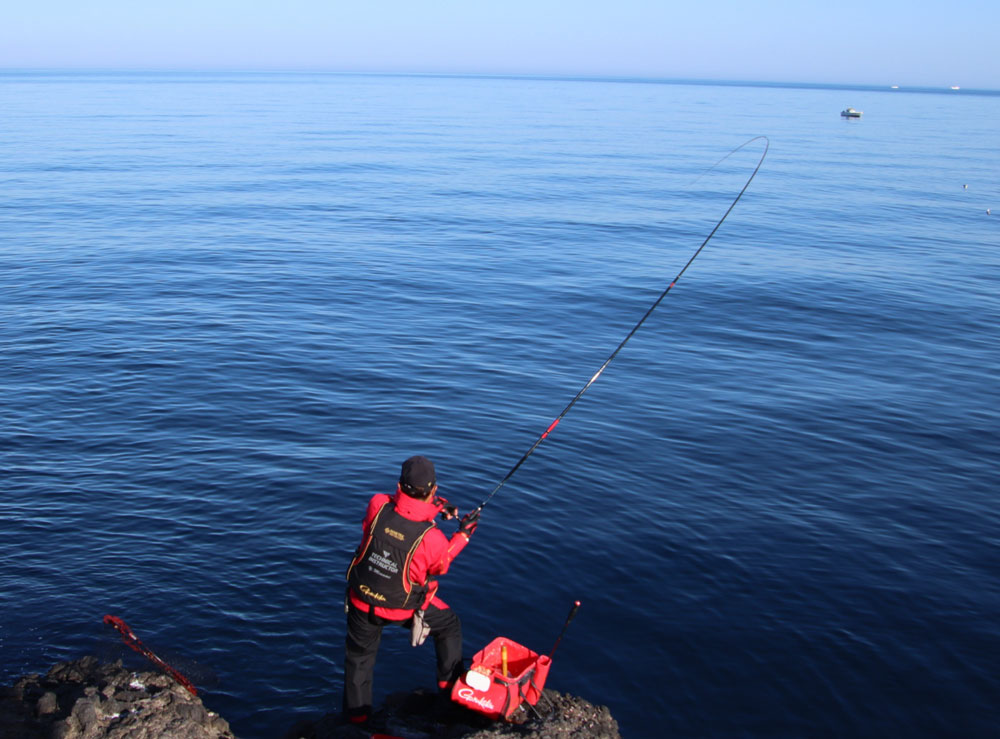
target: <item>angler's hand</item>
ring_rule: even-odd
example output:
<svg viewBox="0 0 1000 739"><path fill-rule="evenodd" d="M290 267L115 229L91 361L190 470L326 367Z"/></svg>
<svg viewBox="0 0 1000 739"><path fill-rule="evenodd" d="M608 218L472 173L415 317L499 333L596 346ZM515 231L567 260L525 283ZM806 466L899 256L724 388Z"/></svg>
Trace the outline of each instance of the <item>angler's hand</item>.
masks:
<svg viewBox="0 0 1000 739"><path fill-rule="evenodd" d="M464 534L468 538L470 538L477 528L481 511L477 508L462 517L458 531L458 533Z"/></svg>
<svg viewBox="0 0 1000 739"><path fill-rule="evenodd" d="M458 517L458 511L457 507L449 504L448 500L440 496L435 496L433 503L438 506L440 513L445 520L449 520Z"/></svg>

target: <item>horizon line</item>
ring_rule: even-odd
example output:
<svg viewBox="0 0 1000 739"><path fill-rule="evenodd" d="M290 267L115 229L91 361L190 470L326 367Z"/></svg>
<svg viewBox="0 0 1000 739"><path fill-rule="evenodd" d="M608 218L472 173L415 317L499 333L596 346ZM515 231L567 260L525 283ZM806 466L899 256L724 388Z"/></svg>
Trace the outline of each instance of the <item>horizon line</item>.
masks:
<svg viewBox="0 0 1000 739"><path fill-rule="evenodd" d="M791 80L762 80L611 74L492 72L399 71L341 70L314 68L193 67L12 67L0 66L0 75L5 76L38 74L43 75L61 74L70 75L132 74L139 75L170 74L182 75L231 74L399 77L559 81L726 86L747 87L767 87L801 89L837 89L878 92L882 91L961 94L1000 95L1000 89L965 87L954 85L909 85L882 83L829 82Z"/></svg>

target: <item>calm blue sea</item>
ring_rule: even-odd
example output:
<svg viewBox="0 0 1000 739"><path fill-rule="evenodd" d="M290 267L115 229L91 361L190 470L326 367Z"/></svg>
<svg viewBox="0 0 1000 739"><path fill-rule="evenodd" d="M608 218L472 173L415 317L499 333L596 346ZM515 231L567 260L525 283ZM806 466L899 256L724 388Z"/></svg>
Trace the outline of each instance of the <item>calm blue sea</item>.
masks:
<svg viewBox="0 0 1000 739"><path fill-rule="evenodd" d="M204 699L245 739L278 737L296 718L340 709L343 575L369 495L393 490L402 459L419 452L436 460L442 494L464 510L480 502L586 382L705 239L763 152L759 142L712 166L755 135L771 140L760 174L707 247L615 361L485 509L479 531L443 582L442 596L462 615L467 656L500 634L547 653L574 599L584 603L555 656L548 686L608 705L626 737L995 736L1000 718L1000 382L1000 95L951 92L569 80L271 74L5 73L0 78L0 676L3 682L88 653L116 656L125 648L100 619L113 612L202 686ZM412 650L402 630L383 640L375 695L433 684L433 648ZM860 121L839 117L847 105L865 111Z"/></svg>

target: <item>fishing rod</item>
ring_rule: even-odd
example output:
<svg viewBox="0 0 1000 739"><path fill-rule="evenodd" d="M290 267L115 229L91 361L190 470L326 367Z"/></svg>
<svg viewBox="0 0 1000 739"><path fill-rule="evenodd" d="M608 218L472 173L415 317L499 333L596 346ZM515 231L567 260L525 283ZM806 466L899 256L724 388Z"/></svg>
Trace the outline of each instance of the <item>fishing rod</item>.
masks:
<svg viewBox="0 0 1000 739"><path fill-rule="evenodd" d="M764 141L764 149L754 169L739 192L732 201L725 212L679 272L595 373L585 384L556 418L514 465L486 497L468 516L477 518L479 513L549 435L581 397L604 371L662 301L712 238L748 188L762 165L769 148L769 139L765 136L757 136L732 150L713 165L708 171L712 171L731 156L755 142Z"/></svg>
<svg viewBox="0 0 1000 739"><path fill-rule="evenodd" d="M566 620L558 637L548 656L551 659L562 640L570 623L573 619L581 605L581 601L576 600L571 608Z"/></svg>

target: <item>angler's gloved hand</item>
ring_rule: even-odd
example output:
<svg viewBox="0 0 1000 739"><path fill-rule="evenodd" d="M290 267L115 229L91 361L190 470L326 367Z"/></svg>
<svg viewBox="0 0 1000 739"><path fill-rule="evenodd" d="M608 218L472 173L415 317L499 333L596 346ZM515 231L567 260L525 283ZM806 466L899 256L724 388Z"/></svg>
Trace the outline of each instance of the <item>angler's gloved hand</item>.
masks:
<svg viewBox="0 0 1000 739"><path fill-rule="evenodd" d="M470 538L477 528L481 511L477 508L462 517L458 531Z"/></svg>
<svg viewBox="0 0 1000 739"><path fill-rule="evenodd" d="M433 503L438 506L440 513L445 520L449 520L458 517L458 511L457 507L449 504L448 500L440 496L435 496Z"/></svg>

